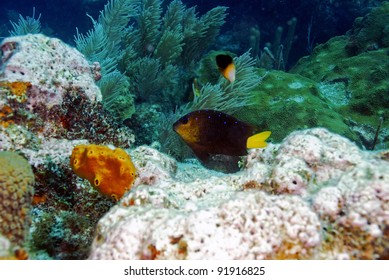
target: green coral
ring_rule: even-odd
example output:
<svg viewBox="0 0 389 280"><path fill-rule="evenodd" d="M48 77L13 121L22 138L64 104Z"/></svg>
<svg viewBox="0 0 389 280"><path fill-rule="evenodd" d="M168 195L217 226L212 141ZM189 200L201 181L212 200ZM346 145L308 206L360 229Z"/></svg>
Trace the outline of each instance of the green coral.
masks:
<svg viewBox="0 0 389 280"><path fill-rule="evenodd" d="M186 8L182 2L177 0L171 2L167 7L164 15L161 7L162 1L158 0L143 0L139 14L135 19L135 23L128 28L123 40L125 47L123 58L119 64L122 71L129 77L131 89L135 94L139 102L160 103L165 109L172 109L182 102L190 87L190 81L193 76L193 67L196 61L212 43L217 35L226 15L227 7L216 7L199 18L194 8Z"/></svg>
<svg viewBox="0 0 389 280"><path fill-rule="evenodd" d="M314 127L325 127L334 132L348 137L352 139L356 139L356 137L344 122L342 116L331 108L329 103L323 96L315 81L306 78L299 75L291 74L280 71L267 71L263 69L259 69L257 73L258 77L263 77L261 82L252 94L252 105L240 108L234 115L240 119L257 126L262 130L272 130L272 140L279 142L290 133L296 130Z"/></svg>
<svg viewBox="0 0 389 280"><path fill-rule="evenodd" d="M212 83L214 76L207 71L203 70L203 72L199 78L200 81L210 80L200 90L198 95L194 94L194 100L181 107L178 111L180 114L184 114L194 110L207 109L217 110L232 114L240 108L248 106L252 103L253 91L261 82L261 77L257 72L255 66L255 60L250 56L249 52L247 52L238 57L234 58L234 63L236 67L236 80L232 83L220 75L214 65L212 68L218 75L218 79L216 83ZM214 61L218 52L211 52L208 56L203 59L205 64L209 64L209 60Z"/></svg>
<svg viewBox="0 0 389 280"><path fill-rule="evenodd" d="M389 117L389 85L387 81L389 74L389 65L388 54L389 48L384 48L361 53L357 55L349 57L346 50L346 46L348 42L348 37L342 36L333 38L326 43L317 47L312 55L309 57L301 59L295 67L290 71L312 79L318 82L323 94L338 113L345 117L345 121L358 136L360 141L367 149L371 147L379 120L382 116L384 120L379 136L379 141L381 145L389 145L388 125Z"/></svg>
<svg viewBox="0 0 389 280"><path fill-rule="evenodd" d="M373 9L368 15L363 18L357 18L354 23L353 29L351 31L349 40L346 46L347 53L351 56L360 54L365 51L373 50L379 48L385 48L389 47L389 2L385 1L379 6Z"/></svg>
<svg viewBox="0 0 389 280"><path fill-rule="evenodd" d="M117 70L117 66L121 53L122 34L130 18L137 14L137 0L111 0L106 4L97 21L92 19L94 25L93 29L88 31L86 35L80 34L77 29L75 40L77 49L81 52L92 62L98 61L101 66L102 77L98 84L102 92L103 99L103 103L107 109L111 111L113 115L122 120L130 118L135 111L133 97L129 90L128 78L122 73Z"/></svg>
<svg viewBox="0 0 389 280"><path fill-rule="evenodd" d="M311 56L302 58L290 72L302 75L318 82L322 92L335 110L344 117L346 123L358 137L358 142L363 144L368 149L372 148L375 136L377 131L379 147L383 148L389 146L389 85L388 81L389 71L389 43L387 45L389 25L389 2L384 2L381 6L374 9L366 17L356 19L353 29L345 36L334 37L327 42L315 48ZM377 129L382 119L384 120L378 132Z"/></svg>

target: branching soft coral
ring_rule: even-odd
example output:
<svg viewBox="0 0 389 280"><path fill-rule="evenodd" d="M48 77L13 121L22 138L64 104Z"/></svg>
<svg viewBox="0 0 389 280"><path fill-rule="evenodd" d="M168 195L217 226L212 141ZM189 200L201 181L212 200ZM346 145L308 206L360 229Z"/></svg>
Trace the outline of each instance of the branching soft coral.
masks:
<svg viewBox="0 0 389 280"><path fill-rule="evenodd" d="M106 4L97 21L92 19L94 25L93 29L88 31L86 35L81 34L77 31L75 38L77 49L81 52L92 62L99 62L101 66L102 78L98 83L101 89L103 97L103 102L106 108L113 112L119 119L125 119L131 117L134 112L134 104L133 99L129 91L128 82L128 78L122 73L117 70L117 64L121 54L122 35L127 25L128 21L138 13L137 8L138 0L111 0ZM116 106L112 106L119 103L124 107L131 108L126 110L115 110Z"/></svg>
<svg viewBox="0 0 389 280"><path fill-rule="evenodd" d="M109 73L119 70L118 75L126 76L129 80L130 92L141 102L160 103L164 109L172 109L181 103L189 87L193 72L194 61L202 56L204 51L208 49L218 34L226 16L227 7L217 7L199 17L194 7L188 9L180 0L174 0L168 5L163 15L162 0L111 0L105 7L97 21L93 20L94 28L85 35L77 34L76 41L78 49L86 55L90 60L101 62L103 78L100 84L106 84L105 79L110 79ZM120 79L116 86L121 89L103 90L103 101L109 98L112 102L114 95L118 97L128 91L125 80ZM115 95L108 94L115 91Z"/></svg>
<svg viewBox="0 0 389 280"><path fill-rule="evenodd" d="M167 109L172 109L182 102L190 84L190 80L193 76L193 69L194 61L199 58L210 45L218 34L226 15L227 7L216 7L199 18L194 8L187 9L181 1L177 0L171 2L168 6L164 15L162 16L161 0L143 0L139 14L135 19L135 23L129 27L123 42L128 46L120 64L130 80L131 88L141 102L160 103Z"/></svg>

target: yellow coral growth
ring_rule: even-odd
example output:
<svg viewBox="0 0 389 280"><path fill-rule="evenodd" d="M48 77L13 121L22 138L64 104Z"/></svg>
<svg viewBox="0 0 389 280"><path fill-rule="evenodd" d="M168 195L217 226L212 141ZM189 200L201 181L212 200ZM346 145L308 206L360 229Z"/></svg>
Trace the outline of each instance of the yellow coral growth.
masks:
<svg viewBox="0 0 389 280"><path fill-rule="evenodd" d="M9 119L12 115L13 111L12 112L12 108L6 105L0 108L0 126L7 128L9 125L14 123L13 120Z"/></svg>
<svg viewBox="0 0 389 280"><path fill-rule="evenodd" d="M8 96L19 101L20 102L25 102L27 99L27 90L31 87L31 83L30 82L16 81L12 82L0 81L0 87L4 87L8 88L8 89L11 94L11 96Z"/></svg>
<svg viewBox="0 0 389 280"><path fill-rule="evenodd" d="M123 196L125 192L129 190L135 178L136 171L129 155L124 150L117 148L113 150L106 146L92 145L79 145L74 148L70 160L70 165L74 172L80 177L86 179L102 194L111 197L117 201Z"/></svg>

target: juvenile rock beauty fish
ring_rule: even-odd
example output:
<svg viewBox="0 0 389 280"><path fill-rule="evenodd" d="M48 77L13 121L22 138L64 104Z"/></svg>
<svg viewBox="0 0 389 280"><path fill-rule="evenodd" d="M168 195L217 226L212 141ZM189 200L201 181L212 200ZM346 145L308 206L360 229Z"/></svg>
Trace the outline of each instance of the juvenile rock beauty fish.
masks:
<svg viewBox="0 0 389 280"><path fill-rule="evenodd" d="M247 154L247 148L262 148L267 146L266 140L272 132L268 131L262 132L254 135L256 128L229 115L219 111L211 110L198 110L187 114L173 124L173 129L185 142L193 151L200 161L207 166L210 160L216 156L220 162L220 158L228 159L236 162L236 168L239 157ZM230 156L229 158L222 156Z"/></svg>
<svg viewBox="0 0 389 280"><path fill-rule="evenodd" d="M235 81L235 77L236 73L235 64L234 64L232 56L224 54L220 54L216 56L216 63L218 68L220 72L227 80L231 82L231 83Z"/></svg>

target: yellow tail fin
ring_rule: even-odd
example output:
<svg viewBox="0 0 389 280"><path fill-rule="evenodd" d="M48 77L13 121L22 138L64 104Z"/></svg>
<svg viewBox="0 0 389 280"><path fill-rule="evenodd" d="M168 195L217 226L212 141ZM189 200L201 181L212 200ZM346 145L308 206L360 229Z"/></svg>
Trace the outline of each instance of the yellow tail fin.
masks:
<svg viewBox="0 0 389 280"><path fill-rule="evenodd" d="M246 143L247 148L263 148L267 146L267 143L264 141L271 135L271 131L265 131L260 133L259 133L252 136L247 139L247 145Z"/></svg>

